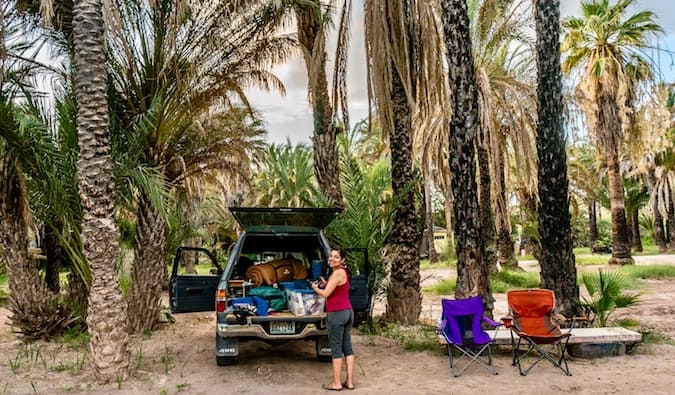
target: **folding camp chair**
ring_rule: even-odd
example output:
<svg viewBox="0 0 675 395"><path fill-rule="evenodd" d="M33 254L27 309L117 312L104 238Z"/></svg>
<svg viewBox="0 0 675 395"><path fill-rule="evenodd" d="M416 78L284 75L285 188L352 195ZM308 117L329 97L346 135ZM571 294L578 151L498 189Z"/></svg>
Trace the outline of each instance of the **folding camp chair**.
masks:
<svg viewBox="0 0 675 395"><path fill-rule="evenodd" d="M541 361L545 359L564 372L567 376L571 376L565 355L566 348L571 335L573 324L564 332L554 318L555 296L553 291L545 289L532 289L528 290L517 290L507 292L507 301L511 315L502 319L506 327L511 328L511 340L513 364L518 366L520 374L524 376L536 365ZM535 360L524 370L520 363L531 355ZM519 352L521 345L527 346L527 350L523 353ZM557 358L552 354L558 354Z"/></svg>
<svg viewBox="0 0 675 395"><path fill-rule="evenodd" d="M483 316L484 310L481 295L467 299L459 300L442 299L442 316L437 331L446 338L451 369L455 377L460 376L473 362L478 362L493 374L497 374L493 361L491 346L495 337L491 337L481 328L484 323L495 329L503 324ZM464 357L469 358L467 362L460 370L457 365ZM453 349L459 351L459 358L454 358Z"/></svg>

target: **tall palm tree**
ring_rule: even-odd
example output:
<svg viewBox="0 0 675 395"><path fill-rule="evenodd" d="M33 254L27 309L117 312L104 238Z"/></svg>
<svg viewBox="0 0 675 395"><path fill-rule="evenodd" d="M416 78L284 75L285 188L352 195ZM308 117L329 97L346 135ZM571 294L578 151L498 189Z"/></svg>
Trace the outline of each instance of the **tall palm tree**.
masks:
<svg viewBox="0 0 675 395"><path fill-rule="evenodd" d="M512 237L506 185L506 172L510 162L515 162L516 176L523 179L522 184L535 185L534 135L535 121L534 63L531 54L531 40L528 36L528 30L532 28L529 10L530 2L517 0L482 0L468 2L471 26L471 36L480 111L480 124L477 140L477 151L479 178L479 194L484 241L488 252L488 260L494 271L497 261L502 268L512 269L518 266L514 253L514 242Z"/></svg>
<svg viewBox="0 0 675 395"><path fill-rule="evenodd" d="M563 71L568 72L579 70L582 79L576 89L582 97L582 104L589 129L594 135L599 148L605 157L608 172L612 225L613 247L610 263L623 264L635 263L631 256L629 234L625 214L622 176L620 172L620 160L624 139L621 121L626 110L623 94L630 88L633 68L629 65L645 65L644 70L651 67L640 51L649 46L648 39L649 35L663 31L654 21L655 17L654 12L644 11L625 16L627 8L633 4L635 0L620 0L610 5L609 0L592 0L581 4L583 17L569 17L562 23L566 33L561 49L567 53L563 66Z"/></svg>
<svg viewBox="0 0 675 395"><path fill-rule="evenodd" d="M336 142L336 137L340 130L337 120L337 107L342 106L344 129L349 130L349 121L346 103L346 59L349 40L349 28L351 9L351 0L344 0L339 23L332 97L329 92L326 67L326 37L332 4L323 6L321 0L299 1L295 8L298 41L302 50L308 77L308 89L313 111L314 125L312 140L313 144L315 176L322 191L335 205L342 206L342 193L340 185L339 166Z"/></svg>
<svg viewBox="0 0 675 395"><path fill-rule="evenodd" d="M562 79L560 67L559 26L560 21L559 0L539 0L535 2L536 44L538 71L537 89L538 97L537 150L538 157L539 231L541 246L541 257L539 261L541 268L541 287L555 291L559 312L569 316L575 315L579 291L577 284L570 218L566 150L562 106Z"/></svg>
<svg viewBox="0 0 675 395"><path fill-rule="evenodd" d="M234 161L226 160L237 145L229 144L227 137L213 133L206 138L198 122L216 114L226 112L233 107L233 100L238 99L250 108L243 89L251 84L267 90L271 87L284 91L280 81L268 71L272 65L287 57L294 42L290 36L277 34L288 6L284 3L263 0L229 1L214 4L208 3L193 6L183 1L162 0L158 2L119 1L120 28L111 39L111 68L115 139L121 145L136 142L134 151L138 166L148 170L162 188L150 189L135 184L135 194L140 198L135 204L137 223L137 246L131 277L129 329L133 332L151 329L157 319L167 257L166 244L167 231L164 206L167 199L167 188L185 181L190 164L222 170Z"/></svg>
<svg viewBox="0 0 675 395"><path fill-rule="evenodd" d="M414 35L420 3L414 0L391 0L381 1L367 0L365 4L366 45L369 83L372 87L372 98L376 101L378 114L384 136L388 136L391 152L392 186L395 204L392 225L387 242L385 259L390 270L390 283L388 288L385 318L390 321L408 324L415 324L421 311L422 297L420 287L419 258L419 243L420 233L417 227L417 214L415 193L416 185L413 164L412 137L413 117L413 101L416 96L414 78L418 53L415 52Z"/></svg>
<svg viewBox="0 0 675 395"><path fill-rule="evenodd" d="M489 280L489 270L485 257L485 248L482 237L476 179L475 144L479 128L480 113L478 103L478 94L470 34L470 25L466 2L462 0L441 0L443 25L445 35L450 87L453 96L450 126L449 152L452 177L453 204L455 217L455 239L457 255L457 285L455 296L462 299L471 296L482 295L486 311L492 313L493 301Z"/></svg>
<svg viewBox="0 0 675 395"><path fill-rule="evenodd" d="M101 0L84 0L76 3L74 12L75 64L75 84L78 106L77 124L80 151L78 165L79 188L83 210L82 241L84 255L91 269L92 277L87 318L90 341L91 361L95 378L105 382L127 377L129 360L128 335L126 329L127 306L120 288L117 267L120 251L118 230L114 217L113 193L114 189L112 159L110 155L108 106L106 92L107 80L105 42L105 27Z"/></svg>

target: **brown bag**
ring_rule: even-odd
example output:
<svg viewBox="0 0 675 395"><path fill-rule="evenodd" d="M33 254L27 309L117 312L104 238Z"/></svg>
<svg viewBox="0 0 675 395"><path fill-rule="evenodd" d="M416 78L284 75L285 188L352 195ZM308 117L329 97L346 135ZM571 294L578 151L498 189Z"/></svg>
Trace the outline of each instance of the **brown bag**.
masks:
<svg viewBox="0 0 675 395"><path fill-rule="evenodd" d="M252 266L246 271L246 278L253 283L254 287L262 285L271 285L278 282L289 282L298 279L303 279L307 278L307 271L301 261L294 258L289 257Z"/></svg>

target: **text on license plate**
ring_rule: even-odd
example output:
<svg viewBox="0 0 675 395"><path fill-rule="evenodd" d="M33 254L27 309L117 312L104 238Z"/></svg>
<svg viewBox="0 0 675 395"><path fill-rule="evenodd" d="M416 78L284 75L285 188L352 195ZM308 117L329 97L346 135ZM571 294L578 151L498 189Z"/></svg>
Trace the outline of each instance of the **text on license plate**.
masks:
<svg viewBox="0 0 675 395"><path fill-rule="evenodd" d="M270 334L295 334L295 322L291 321L271 321L270 324Z"/></svg>

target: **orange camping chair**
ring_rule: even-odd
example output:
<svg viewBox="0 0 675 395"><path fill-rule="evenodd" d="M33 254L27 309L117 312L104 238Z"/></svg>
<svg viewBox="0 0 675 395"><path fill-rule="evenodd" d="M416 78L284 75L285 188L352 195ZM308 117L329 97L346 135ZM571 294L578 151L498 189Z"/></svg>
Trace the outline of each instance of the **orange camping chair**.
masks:
<svg viewBox="0 0 675 395"><path fill-rule="evenodd" d="M567 376L571 376L565 355L566 348L571 335L572 326L564 332L554 320L555 296L553 291L545 289L531 289L529 290L516 290L507 292L507 301L509 308L510 316L502 319L506 327L511 329L511 341L513 360L513 364L518 366L520 374L524 376L536 365L541 361L545 359L564 372ZM530 356L535 359L526 369L521 366L521 362ZM522 345L528 347L524 353L519 352Z"/></svg>

